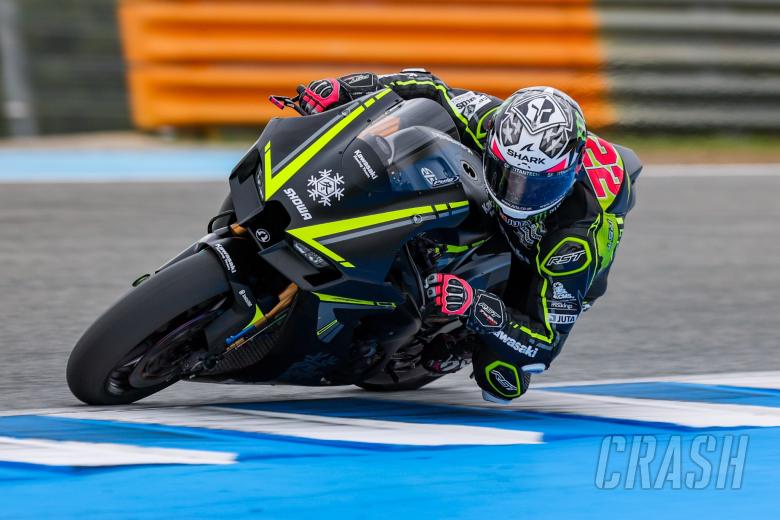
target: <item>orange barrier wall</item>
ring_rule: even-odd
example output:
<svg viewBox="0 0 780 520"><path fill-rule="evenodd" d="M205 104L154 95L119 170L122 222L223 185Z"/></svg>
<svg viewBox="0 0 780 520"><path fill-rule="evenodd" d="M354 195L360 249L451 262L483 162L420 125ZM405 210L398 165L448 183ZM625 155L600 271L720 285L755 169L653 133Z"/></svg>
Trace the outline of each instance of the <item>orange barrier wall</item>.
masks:
<svg viewBox="0 0 780 520"><path fill-rule="evenodd" d="M382 1L362 2L358 0L277 2L258 0L122 0L119 11L130 84L134 120L140 128L260 125L272 117L293 114L279 111L267 101L268 94L294 94L296 85L318 78L365 70L381 73L417 66L428 68L452 86L473 89L504 97L522 86L545 84L563 88L581 102L591 128L611 124L615 118L606 97L607 81L601 71L604 60L599 44L595 10L589 0L494 0L476 3L459 0Z"/></svg>

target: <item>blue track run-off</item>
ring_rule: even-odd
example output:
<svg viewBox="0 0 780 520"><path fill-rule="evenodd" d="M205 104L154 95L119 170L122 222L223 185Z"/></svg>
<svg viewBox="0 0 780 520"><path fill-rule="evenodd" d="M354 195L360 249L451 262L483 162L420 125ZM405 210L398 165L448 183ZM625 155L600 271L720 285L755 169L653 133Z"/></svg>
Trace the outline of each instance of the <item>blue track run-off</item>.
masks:
<svg viewBox="0 0 780 520"><path fill-rule="evenodd" d="M761 373L681 377L638 381L581 383L536 388L508 408L482 403L474 388L383 395L364 398L324 397L304 400L179 407L75 408L29 412L10 412L0 415L0 516L7 518L138 517L387 518L628 518L776 518L778 502L776 489L780 473L780 373Z"/></svg>
<svg viewBox="0 0 780 520"><path fill-rule="evenodd" d="M231 171L243 156L244 151L239 149L213 149L176 147L167 149L131 150L120 149L116 150L82 149L71 150L30 148L0 149L0 182L113 182L132 181L136 182L209 181L226 181Z"/></svg>

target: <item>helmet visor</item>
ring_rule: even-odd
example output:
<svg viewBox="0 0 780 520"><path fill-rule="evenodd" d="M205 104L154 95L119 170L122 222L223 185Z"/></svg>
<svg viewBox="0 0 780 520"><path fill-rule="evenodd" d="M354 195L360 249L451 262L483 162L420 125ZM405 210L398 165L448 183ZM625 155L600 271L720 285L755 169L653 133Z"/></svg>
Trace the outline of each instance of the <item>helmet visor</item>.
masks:
<svg viewBox="0 0 780 520"><path fill-rule="evenodd" d="M569 167L559 172L551 173L538 173L523 171L495 158L489 151L485 156L485 179L490 192L500 204L516 214L508 215L518 219L541 212L557 204L569 191L574 183L576 174L576 164Z"/></svg>

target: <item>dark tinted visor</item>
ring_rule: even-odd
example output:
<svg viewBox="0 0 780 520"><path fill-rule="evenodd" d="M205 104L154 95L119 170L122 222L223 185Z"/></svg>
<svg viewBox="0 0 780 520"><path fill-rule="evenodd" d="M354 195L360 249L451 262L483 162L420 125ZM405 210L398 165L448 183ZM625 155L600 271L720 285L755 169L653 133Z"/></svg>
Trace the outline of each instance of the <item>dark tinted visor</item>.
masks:
<svg viewBox="0 0 780 520"><path fill-rule="evenodd" d="M541 174L519 170L495 158L489 151L485 156L485 179L490 190L497 199L507 206L522 212L535 212L553 205L566 195L575 181L576 169L575 164L560 172Z"/></svg>

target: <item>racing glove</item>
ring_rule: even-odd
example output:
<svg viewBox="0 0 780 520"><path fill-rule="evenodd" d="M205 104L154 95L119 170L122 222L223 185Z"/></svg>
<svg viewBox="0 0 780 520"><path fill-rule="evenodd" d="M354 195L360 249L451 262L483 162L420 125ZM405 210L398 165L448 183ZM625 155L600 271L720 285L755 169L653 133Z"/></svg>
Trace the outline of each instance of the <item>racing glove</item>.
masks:
<svg viewBox="0 0 780 520"><path fill-rule="evenodd" d="M341 84L338 79L330 78L312 81L308 86L299 86L298 91L300 98L299 104L304 111L308 114L317 114L351 100L349 94L343 89Z"/></svg>
<svg viewBox="0 0 780 520"><path fill-rule="evenodd" d="M434 308L439 312L445 315L458 317L464 320L467 328L475 332L483 334L497 331L503 329L508 320L508 314L502 300L495 295L486 291L473 289L467 281L454 275L435 273L428 276L425 281L426 294L433 302Z"/></svg>

